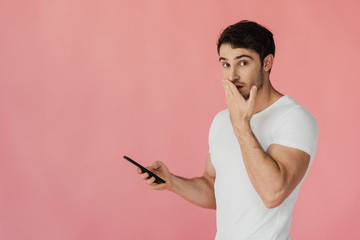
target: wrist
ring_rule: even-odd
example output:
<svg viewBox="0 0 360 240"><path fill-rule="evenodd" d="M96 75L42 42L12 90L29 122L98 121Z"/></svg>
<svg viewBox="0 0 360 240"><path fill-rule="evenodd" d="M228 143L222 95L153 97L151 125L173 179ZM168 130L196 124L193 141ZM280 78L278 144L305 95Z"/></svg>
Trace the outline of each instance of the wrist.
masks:
<svg viewBox="0 0 360 240"><path fill-rule="evenodd" d="M251 131L250 122L250 121L243 120L243 121L238 122L234 128L234 132L237 138L240 138L246 135L244 134L247 133L249 131Z"/></svg>
<svg viewBox="0 0 360 240"><path fill-rule="evenodd" d="M177 176L173 175L175 174L170 173L169 177L168 190L174 192L176 192L177 180Z"/></svg>

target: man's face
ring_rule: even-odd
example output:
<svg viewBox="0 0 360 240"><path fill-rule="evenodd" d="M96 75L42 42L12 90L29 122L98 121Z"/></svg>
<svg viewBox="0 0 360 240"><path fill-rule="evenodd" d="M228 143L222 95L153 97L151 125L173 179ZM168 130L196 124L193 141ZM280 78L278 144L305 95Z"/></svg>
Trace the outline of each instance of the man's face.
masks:
<svg viewBox="0 0 360 240"><path fill-rule="evenodd" d="M262 66L260 59L259 54L252 50L243 48L232 48L230 44L226 43L221 45L219 53L220 56L219 60L222 66L223 78L232 82L238 89L240 93L245 99L249 99L250 90L254 84L260 90L263 84L264 80Z"/></svg>

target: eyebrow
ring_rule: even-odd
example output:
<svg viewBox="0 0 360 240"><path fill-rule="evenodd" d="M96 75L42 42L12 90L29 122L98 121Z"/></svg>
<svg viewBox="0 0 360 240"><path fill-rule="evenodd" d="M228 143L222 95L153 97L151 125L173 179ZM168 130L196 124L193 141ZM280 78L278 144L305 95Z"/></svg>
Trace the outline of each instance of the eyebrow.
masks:
<svg viewBox="0 0 360 240"><path fill-rule="evenodd" d="M237 56L234 58L234 60L239 59L243 57L245 57L249 58L253 60L253 58L251 56L244 54L243 55ZM221 58L220 56L219 61L224 60L228 60L226 58L222 57Z"/></svg>

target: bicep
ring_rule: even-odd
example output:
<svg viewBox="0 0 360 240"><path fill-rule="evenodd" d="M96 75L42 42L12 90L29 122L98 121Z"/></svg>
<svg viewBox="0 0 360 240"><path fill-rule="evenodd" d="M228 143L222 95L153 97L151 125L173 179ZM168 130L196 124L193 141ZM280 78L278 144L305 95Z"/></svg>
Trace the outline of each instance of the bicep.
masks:
<svg viewBox="0 0 360 240"><path fill-rule="evenodd" d="M272 144L268 149L267 153L271 156L277 164L281 172L283 180L284 186L284 194L289 195L296 187L300 183L304 176L306 172L310 162L310 155L303 151L298 149L277 144Z"/></svg>

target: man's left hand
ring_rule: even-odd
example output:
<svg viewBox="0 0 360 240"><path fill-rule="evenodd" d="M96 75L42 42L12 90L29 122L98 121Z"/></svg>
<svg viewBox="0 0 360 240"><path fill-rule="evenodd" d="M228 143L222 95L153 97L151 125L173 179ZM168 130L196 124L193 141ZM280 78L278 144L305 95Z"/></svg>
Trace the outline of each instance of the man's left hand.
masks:
<svg viewBox="0 0 360 240"><path fill-rule="evenodd" d="M257 96L257 88L255 85L251 87L250 94L248 100L247 100L242 96L237 88L231 81L227 80L223 80L223 84L225 92L226 98L226 102L230 114L230 118L233 126L234 132L236 136L241 132L242 127L249 126L251 117L252 117L254 113L256 94Z"/></svg>

